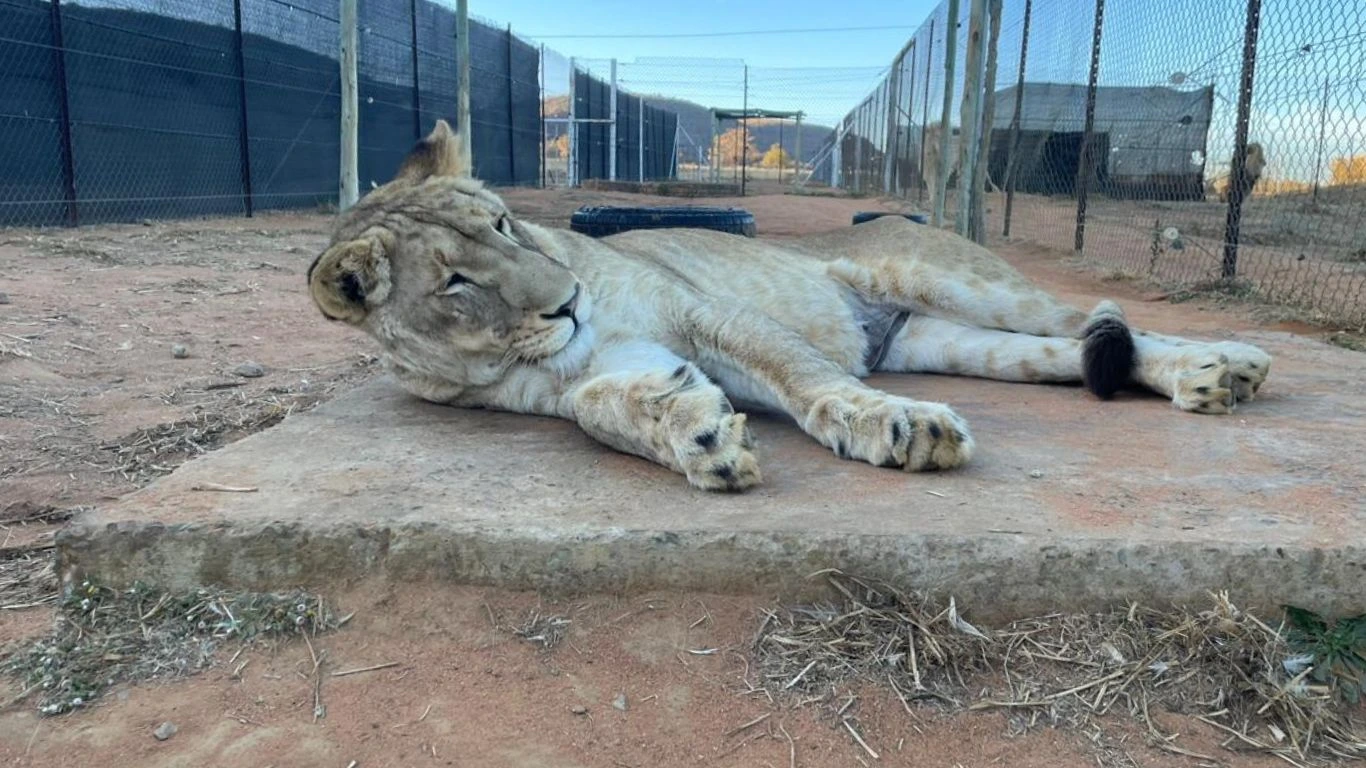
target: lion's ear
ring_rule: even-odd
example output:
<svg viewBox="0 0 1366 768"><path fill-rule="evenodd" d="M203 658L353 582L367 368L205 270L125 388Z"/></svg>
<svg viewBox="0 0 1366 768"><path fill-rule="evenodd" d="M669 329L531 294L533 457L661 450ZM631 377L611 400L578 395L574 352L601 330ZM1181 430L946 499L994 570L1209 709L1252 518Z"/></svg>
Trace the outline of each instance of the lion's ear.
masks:
<svg viewBox="0 0 1366 768"><path fill-rule="evenodd" d="M417 183L431 177L470 177L472 163L464 143L452 130L446 120L438 120L430 134L418 142L408 155L400 168L395 181Z"/></svg>
<svg viewBox="0 0 1366 768"><path fill-rule="evenodd" d="M357 324L364 320L370 309L382 303L390 292L390 264L382 239L374 235L366 235L358 239L339 243L330 247L315 260L308 273L309 288L312 299L327 318Z"/></svg>

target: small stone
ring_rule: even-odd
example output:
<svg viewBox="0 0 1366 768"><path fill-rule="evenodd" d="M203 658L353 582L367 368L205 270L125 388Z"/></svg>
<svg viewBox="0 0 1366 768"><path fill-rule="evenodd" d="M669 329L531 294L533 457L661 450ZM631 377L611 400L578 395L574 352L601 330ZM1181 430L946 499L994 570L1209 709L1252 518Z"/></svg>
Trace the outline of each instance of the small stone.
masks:
<svg viewBox="0 0 1366 768"><path fill-rule="evenodd" d="M10 299L6 293L0 293L0 305L5 305L10 304Z"/></svg>
<svg viewBox="0 0 1366 768"><path fill-rule="evenodd" d="M149 227L153 226L152 220L148 219L142 219L140 223L145 227Z"/></svg>
<svg viewBox="0 0 1366 768"><path fill-rule="evenodd" d="M171 353L174 358L179 359L184 359L189 357L189 350L184 344L173 344L171 348Z"/></svg>
<svg viewBox="0 0 1366 768"><path fill-rule="evenodd" d="M1035 479L1043 478L1044 474L1042 471L1036 469L1029 472L1029 477Z"/></svg>
<svg viewBox="0 0 1366 768"><path fill-rule="evenodd" d="M612 702L612 706L616 709L622 711L626 711L628 708L626 693L622 692L616 696Z"/></svg>
<svg viewBox="0 0 1366 768"><path fill-rule="evenodd" d="M588 710L586 706L580 705L574 705L570 710L573 714L582 716L587 714Z"/></svg>
<svg viewBox="0 0 1366 768"><path fill-rule="evenodd" d="M178 732L178 727L170 721L166 721L159 725L153 732L153 736L159 741L165 741L169 739Z"/></svg>
<svg viewBox="0 0 1366 768"><path fill-rule="evenodd" d="M254 362L248 361L235 367L232 372L239 377L248 378L258 378L264 376L265 370L263 366Z"/></svg>

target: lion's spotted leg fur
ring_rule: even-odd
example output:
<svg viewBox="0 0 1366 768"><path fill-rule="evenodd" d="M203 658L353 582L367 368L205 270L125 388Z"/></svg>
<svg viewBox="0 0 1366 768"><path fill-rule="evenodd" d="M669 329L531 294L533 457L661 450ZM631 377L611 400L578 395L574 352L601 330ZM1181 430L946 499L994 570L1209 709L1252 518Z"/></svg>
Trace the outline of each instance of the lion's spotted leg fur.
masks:
<svg viewBox="0 0 1366 768"><path fill-rule="evenodd" d="M663 349L642 345L631 345L631 353L608 355L609 361L628 361L617 369L592 376L569 393L572 417L587 434L610 447L655 461L685 475L693 486L708 490L739 491L761 483L761 474L745 415L734 413L725 393L695 367ZM641 364L642 357L656 364Z"/></svg>
<svg viewBox="0 0 1366 768"><path fill-rule="evenodd" d="M929 373L969 376L1024 383L1076 383L1082 380L1082 342L1077 339L1047 337L970 327L942 319L922 316L910 318L891 344L880 370L888 372Z"/></svg>
<svg viewBox="0 0 1366 768"><path fill-rule="evenodd" d="M743 312L724 312L699 304L679 330L692 343L698 361L732 394L788 413L806 433L834 451L840 458L860 460L877 466L919 471L956 468L969 461L975 445L965 422L946 405L893 396L870 387L821 354L800 335L760 314Z"/></svg>

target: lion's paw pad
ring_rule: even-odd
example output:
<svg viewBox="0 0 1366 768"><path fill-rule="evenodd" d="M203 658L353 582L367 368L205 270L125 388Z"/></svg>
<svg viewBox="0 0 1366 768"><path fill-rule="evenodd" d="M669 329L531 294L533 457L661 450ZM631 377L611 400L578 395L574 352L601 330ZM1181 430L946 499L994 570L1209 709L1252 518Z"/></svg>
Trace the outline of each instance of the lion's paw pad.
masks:
<svg viewBox="0 0 1366 768"><path fill-rule="evenodd" d="M1252 401L1269 374L1271 363L1271 356L1255 346L1238 342L1220 342L1211 345L1216 352L1223 355L1227 360L1231 388L1237 401L1242 402Z"/></svg>
<svg viewBox="0 0 1366 768"><path fill-rule="evenodd" d="M688 445L682 446L680 460L691 484L701 489L726 491L740 491L759 484L762 480L759 464L754 452L754 440L746 425L746 414L724 414L715 424L701 428L688 438Z"/></svg>
<svg viewBox="0 0 1366 768"><path fill-rule="evenodd" d="M1172 403L1181 409L1192 412L1208 414L1225 414L1233 412L1236 402L1228 360L1223 354L1217 354L1178 376Z"/></svg>
<svg viewBox="0 0 1366 768"><path fill-rule="evenodd" d="M972 455L974 443L966 424L953 410L943 405L887 396L848 411L844 415L842 428L836 429L834 450L843 458L859 459L878 466L900 468L910 471L924 471L955 468L967 462Z"/></svg>

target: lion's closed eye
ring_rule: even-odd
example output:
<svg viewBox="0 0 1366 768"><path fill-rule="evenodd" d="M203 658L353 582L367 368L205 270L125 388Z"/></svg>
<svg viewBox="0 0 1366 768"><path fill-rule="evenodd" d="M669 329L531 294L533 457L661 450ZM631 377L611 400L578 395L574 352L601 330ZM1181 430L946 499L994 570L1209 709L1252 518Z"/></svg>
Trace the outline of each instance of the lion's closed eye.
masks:
<svg viewBox="0 0 1366 768"><path fill-rule="evenodd" d="M467 277L458 272L452 272L444 284L441 293L445 295L451 295L461 290L463 287L473 283Z"/></svg>

